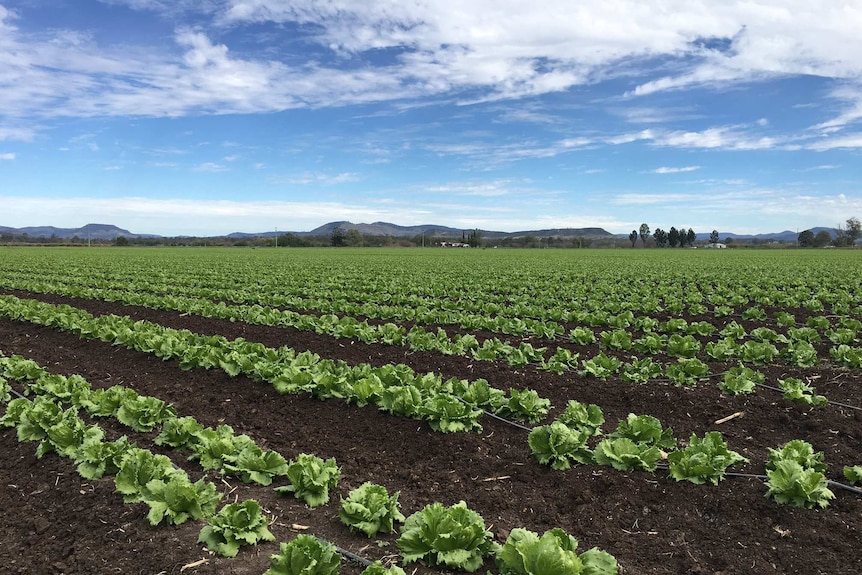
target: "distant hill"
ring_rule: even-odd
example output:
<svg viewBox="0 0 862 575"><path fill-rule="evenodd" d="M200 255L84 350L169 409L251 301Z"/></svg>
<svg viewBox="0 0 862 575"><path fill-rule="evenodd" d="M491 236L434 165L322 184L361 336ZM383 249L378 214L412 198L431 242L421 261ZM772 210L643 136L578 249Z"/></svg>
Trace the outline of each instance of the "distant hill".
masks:
<svg viewBox="0 0 862 575"><path fill-rule="evenodd" d="M410 226L402 226L386 222L375 222L370 224L345 221L333 221L306 232L278 232L278 234L290 233L299 236L330 237L336 229L340 228L346 232L352 230L357 230L360 234L368 236L388 236L400 238L410 238L421 235L432 238L436 237L445 238L460 238L462 234L469 233L473 229L456 228L430 224ZM534 230L514 232L505 232L486 230L479 230L482 238L489 239L516 238L530 236L538 238L554 237L567 238L575 237L594 238L610 238L614 235L601 228L563 228L559 229ZM265 237L276 236L275 230L261 233L234 232L226 236L232 238Z"/></svg>
<svg viewBox="0 0 862 575"><path fill-rule="evenodd" d="M292 231L236 232L223 236L210 236L235 239L272 237L289 233L299 236L330 237L337 227L346 231L355 230L365 236L389 236L399 238L410 238L423 235L429 238L457 238L474 230L430 224L410 226L402 226L388 222L360 223L356 224L348 221L333 221L309 231ZM50 238L71 239L75 237L84 240L112 241L121 236L130 239L164 238L157 234L134 233L110 224L98 224L93 223L77 228L59 228L51 226L40 226L17 228L0 226L0 234L20 236L26 234L32 238ZM585 238L594 239L627 238L629 234L613 234L600 227L582 228L557 228L508 232L488 230L478 230L484 240L498 240L506 238ZM729 232L718 232L722 241L728 238L743 241L781 241L794 244L799 232L787 230L780 232L749 235ZM815 234L825 230L834 238L838 234L835 228L815 227L810 229ZM709 241L710 232L698 232L697 241Z"/></svg>
<svg viewBox="0 0 862 575"><path fill-rule="evenodd" d="M4 234L21 235L27 234L30 238L48 238L55 237L65 239L71 239L76 237L80 239L103 240L113 240L121 236L128 239L149 238L158 238L162 236L150 234L137 234L110 224L99 224L91 223L79 228L58 228L51 226L43 226L16 228L0 226L0 233Z"/></svg>
<svg viewBox="0 0 862 575"><path fill-rule="evenodd" d="M751 235L719 232L719 236L722 241L727 238L732 238L735 240L749 241L755 239L766 241L783 241L787 243L796 243L799 234L804 230L797 231L787 230L779 232ZM819 227L809 228L815 235L821 231L827 231L833 238L837 237L837 230L833 228ZM705 233L697 233L697 241L709 241L710 231Z"/></svg>

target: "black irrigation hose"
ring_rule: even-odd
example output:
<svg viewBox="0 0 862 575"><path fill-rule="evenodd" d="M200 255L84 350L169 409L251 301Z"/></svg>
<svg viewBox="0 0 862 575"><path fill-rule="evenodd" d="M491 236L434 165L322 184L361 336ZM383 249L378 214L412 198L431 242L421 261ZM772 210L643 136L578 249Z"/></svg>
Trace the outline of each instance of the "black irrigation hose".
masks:
<svg viewBox="0 0 862 575"><path fill-rule="evenodd" d="M317 540L324 544L332 545L338 553L348 560L355 562L367 567L373 564L373 562L340 547L320 537L315 536Z"/></svg>
<svg viewBox="0 0 862 575"><path fill-rule="evenodd" d="M838 402L835 402L827 398L828 404L855 410L862 411L862 408L855 406ZM755 383L755 385L767 389L783 393L787 391L781 388L759 383Z"/></svg>

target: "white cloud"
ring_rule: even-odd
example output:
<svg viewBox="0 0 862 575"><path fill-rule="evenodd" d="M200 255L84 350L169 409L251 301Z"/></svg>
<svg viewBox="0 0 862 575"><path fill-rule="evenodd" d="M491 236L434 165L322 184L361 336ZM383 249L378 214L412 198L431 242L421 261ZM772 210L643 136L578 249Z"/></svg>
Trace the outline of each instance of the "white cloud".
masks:
<svg viewBox="0 0 862 575"><path fill-rule="evenodd" d="M204 162L193 167L192 170L196 172L206 172L213 173L226 171L228 168L222 165L212 162Z"/></svg>
<svg viewBox="0 0 862 575"><path fill-rule="evenodd" d="M32 140L35 135L35 131L31 128L11 127L6 127L0 126L0 141L21 141L28 142Z"/></svg>
<svg viewBox="0 0 862 575"><path fill-rule="evenodd" d="M15 153L0 153L0 160L13 160L17 157Z"/></svg>
<svg viewBox="0 0 862 575"><path fill-rule="evenodd" d="M855 133L837 137L824 139L807 145L807 149L818 151L823 151L842 148L858 148L862 147L862 133Z"/></svg>
<svg viewBox="0 0 862 575"><path fill-rule="evenodd" d="M660 6L634 0L589 1L547 0L540 8L524 0L428 0L421 2L374 2L347 0L331 3L310 3L305 0L238 0L169 3L152 0L111 0L138 10L156 10L178 25L174 46L137 46L98 43L88 34L73 30L22 31L12 25L12 15L5 7L0 14L0 50L9 55L0 74L0 109L10 116L119 115L176 116L192 113L241 113L409 99L421 96L455 96L478 102L555 92L625 74L651 78L659 70L666 76L642 82L632 94L643 94L695 85L724 83L803 74L852 80L862 79L862 5L845 2L812 3L807 0L669 0ZM274 52L213 42L217 34L255 23L300 24L297 41L316 41L326 58L296 62ZM369 56L384 48L398 49L400 55L381 65ZM342 69L324 64L333 56L355 60L362 65ZM850 122L860 114L855 107L831 122ZM194 13L195 29L181 27L187 13Z"/></svg>
<svg viewBox="0 0 862 575"><path fill-rule="evenodd" d="M361 178L359 174L350 172L346 172L335 174L307 172L301 174L286 176L276 176L271 179L272 182L278 184L301 185L335 185L359 181Z"/></svg>
<svg viewBox="0 0 862 575"><path fill-rule="evenodd" d="M659 174L672 174L677 173L690 172L695 171L701 168L700 166L673 167L665 167L663 166L651 171L652 173Z"/></svg>

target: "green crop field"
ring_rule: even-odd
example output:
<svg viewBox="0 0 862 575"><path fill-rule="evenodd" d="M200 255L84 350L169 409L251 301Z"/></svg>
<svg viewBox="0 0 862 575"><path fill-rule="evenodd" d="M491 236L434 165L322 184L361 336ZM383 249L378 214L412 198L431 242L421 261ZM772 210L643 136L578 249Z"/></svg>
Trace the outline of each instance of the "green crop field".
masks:
<svg viewBox="0 0 862 575"><path fill-rule="evenodd" d="M342 555L357 554L394 574L407 569L547 575L578 573L775 573L855 573L862 513L862 264L857 250L623 250L130 248L105 248L12 248L0 250L0 386L5 458L23 463L19 441L37 442L35 466L71 466L43 470L103 485L100 509L134 509L123 530L143 540L153 524L176 530L177 552L146 566L157 571L178 563L195 572L284 573L297 553L334 573ZM339 547L335 551L315 539L295 536L305 530ZM92 567L78 550L70 555L83 571ZM119 549L110 560L133 564L133 557Z"/></svg>

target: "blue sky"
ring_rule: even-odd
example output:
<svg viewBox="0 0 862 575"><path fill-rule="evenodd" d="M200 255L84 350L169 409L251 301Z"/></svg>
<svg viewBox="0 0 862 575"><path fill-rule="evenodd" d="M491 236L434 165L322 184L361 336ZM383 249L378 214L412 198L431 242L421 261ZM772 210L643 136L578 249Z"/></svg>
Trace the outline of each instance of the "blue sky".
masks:
<svg viewBox="0 0 862 575"><path fill-rule="evenodd" d="M334 220L444 225L510 231L558 227L600 227L623 234L641 225L755 233L839 225L862 210L862 2L793 0L543 0L333 0L329 1L267 0L0 0L0 225L77 227L91 222L115 224L135 232L168 235L219 235L235 231L308 230Z"/></svg>

